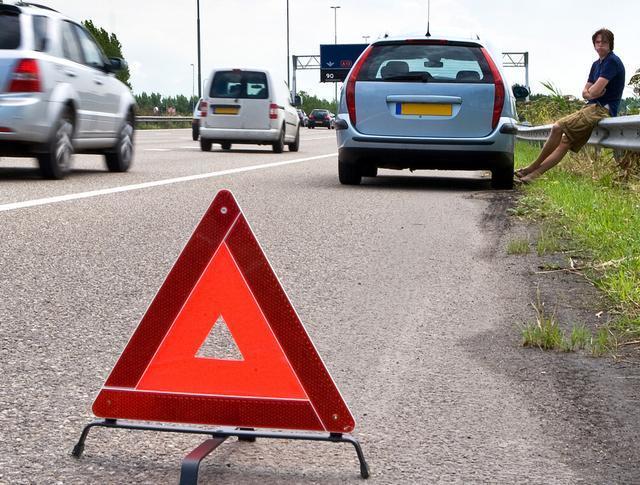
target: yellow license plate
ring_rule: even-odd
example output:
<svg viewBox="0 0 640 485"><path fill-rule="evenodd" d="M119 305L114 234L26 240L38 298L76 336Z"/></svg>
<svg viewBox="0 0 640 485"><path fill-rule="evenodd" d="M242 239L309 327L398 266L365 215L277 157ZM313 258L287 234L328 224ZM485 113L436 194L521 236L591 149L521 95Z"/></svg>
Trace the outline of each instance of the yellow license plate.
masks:
<svg viewBox="0 0 640 485"><path fill-rule="evenodd" d="M442 116L452 116L452 104L420 103L398 103L396 110L397 114L406 115Z"/></svg>
<svg viewBox="0 0 640 485"><path fill-rule="evenodd" d="M234 106L218 106L214 107L214 114L236 115L238 114L239 110L239 108Z"/></svg>

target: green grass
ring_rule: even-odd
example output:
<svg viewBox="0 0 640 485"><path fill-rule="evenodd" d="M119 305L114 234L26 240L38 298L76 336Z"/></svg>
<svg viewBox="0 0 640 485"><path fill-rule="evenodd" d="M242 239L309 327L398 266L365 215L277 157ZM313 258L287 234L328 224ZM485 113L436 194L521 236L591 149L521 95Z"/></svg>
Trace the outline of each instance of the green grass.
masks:
<svg viewBox="0 0 640 485"><path fill-rule="evenodd" d="M508 242L507 249L507 254L512 255L519 255L528 254L530 251L529 240L527 239L518 238L512 240Z"/></svg>
<svg viewBox="0 0 640 485"><path fill-rule="evenodd" d="M555 311L550 316L541 300L539 289L537 289L536 303L532 303L536 316L536 322L527 324L522 326L523 347L534 347L544 350L551 350L565 352L573 352L581 350L586 350L597 356L614 353L617 348L618 340L616 336L610 328L605 326L598 329L595 337L585 325L580 324L572 326L568 337L556 319Z"/></svg>
<svg viewBox="0 0 640 485"><path fill-rule="evenodd" d="M560 249L559 236L577 250L591 258L586 275L594 284L608 295L624 323L625 338L638 338L640 334L640 194L617 180L613 163L605 154L599 157L590 157L583 154L571 156L531 185L523 188L524 194L513 212L517 215L531 217L544 223L537 245L538 254L543 254ZM539 154L540 147L520 142L516 146L516 167L525 166ZM604 348L611 348L604 343L607 332L603 331L594 338Z"/></svg>

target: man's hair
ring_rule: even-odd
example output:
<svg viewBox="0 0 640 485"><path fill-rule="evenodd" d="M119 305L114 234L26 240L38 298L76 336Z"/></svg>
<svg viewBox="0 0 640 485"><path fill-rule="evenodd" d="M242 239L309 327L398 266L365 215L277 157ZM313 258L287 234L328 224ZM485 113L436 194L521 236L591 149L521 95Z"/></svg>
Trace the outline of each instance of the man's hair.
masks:
<svg viewBox="0 0 640 485"><path fill-rule="evenodd" d="M594 45L598 36L601 35L603 40L608 42L610 47L610 50L613 51L614 47L614 33L609 30L605 28L602 28L595 32L592 37L592 41Z"/></svg>

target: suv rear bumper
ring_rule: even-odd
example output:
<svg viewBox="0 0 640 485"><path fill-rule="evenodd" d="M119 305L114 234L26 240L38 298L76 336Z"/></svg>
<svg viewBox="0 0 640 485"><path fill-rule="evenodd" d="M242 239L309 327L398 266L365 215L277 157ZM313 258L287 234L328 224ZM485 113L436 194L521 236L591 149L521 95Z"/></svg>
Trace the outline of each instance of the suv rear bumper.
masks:
<svg viewBox="0 0 640 485"><path fill-rule="evenodd" d="M39 144L45 143L49 137L51 129L51 124L49 118L49 104L41 99L40 95L6 95L0 95L0 128L4 129L0 131L0 155L13 144L8 142L19 142Z"/></svg>

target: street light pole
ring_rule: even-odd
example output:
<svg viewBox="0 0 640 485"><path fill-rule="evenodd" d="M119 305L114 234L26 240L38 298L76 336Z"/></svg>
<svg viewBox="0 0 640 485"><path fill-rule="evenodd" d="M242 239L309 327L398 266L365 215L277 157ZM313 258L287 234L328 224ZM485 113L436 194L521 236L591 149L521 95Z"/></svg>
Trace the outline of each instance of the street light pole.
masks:
<svg viewBox="0 0 640 485"><path fill-rule="evenodd" d="M334 10L334 44L337 44L337 9L342 8L339 6L331 6L330 8Z"/></svg>
<svg viewBox="0 0 640 485"><path fill-rule="evenodd" d="M195 95L195 67L193 63L191 63L192 71L192 100L191 98L192 104L192 111L194 111L195 107L195 99L194 101Z"/></svg>
<svg viewBox="0 0 640 485"><path fill-rule="evenodd" d="M337 44L337 9L342 8L339 6L331 6L330 8L334 10L334 44ZM334 82L334 98L335 108L336 114L338 111L337 88L337 82Z"/></svg>
<svg viewBox="0 0 640 485"><path fill-rule="evenodd" d="M290 91L291 90L290 67L290 39L289 16L289 0L287 0L286 5L286 10L287 32L287 85Z"/></svg>
<svg viewBox="0 0 640 485"><path fill-rule="evenodd" d="M201 45L200 22L200 2L201 1L197 0L197 47L198 55L197 53L198 61L198 97L201 98L202 96L202 92L201 69Z"/></svg>

